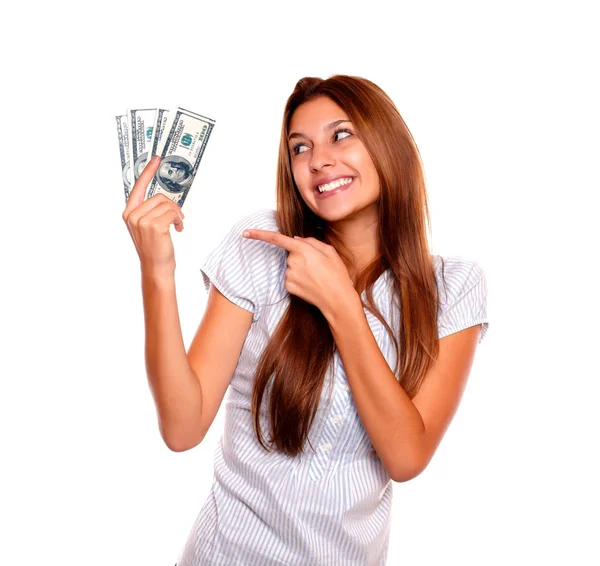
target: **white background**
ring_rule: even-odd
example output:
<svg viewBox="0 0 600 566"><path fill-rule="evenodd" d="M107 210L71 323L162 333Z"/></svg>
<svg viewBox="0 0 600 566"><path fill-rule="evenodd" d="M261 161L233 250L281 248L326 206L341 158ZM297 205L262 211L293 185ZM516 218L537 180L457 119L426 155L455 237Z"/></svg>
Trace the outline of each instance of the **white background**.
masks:
<svg viewBox="0 0 600 566"><path fill-rule="evenodd" d="M138 256L121 217L124 206L115 117L129 108L179 104L217 120L186 206L185 230L175 232L177 298L185 343L189 347L207 300L198 266L239 218L262 207L275 208L274 178L283 104L299 78L343 73L369 77L392 97L418 143L425 166L433 224L432 251L476 260L487 274L490 329L478 351L462 404L432 462L417 479L395 485L388 565L598 564L598 447L597 216L599 135L598 20L592 16L593 2L418 2L390 4L373 0L361 4L325 2L238 3L212 2L81 4L60 2L12 6L2 21L3 190L0 431L2 435L0 564L24 564L173 566L212 483L214 452L222 430L222 410L202 445L185 453L172 453L162 442L145 372L143 311Z"/></svg>

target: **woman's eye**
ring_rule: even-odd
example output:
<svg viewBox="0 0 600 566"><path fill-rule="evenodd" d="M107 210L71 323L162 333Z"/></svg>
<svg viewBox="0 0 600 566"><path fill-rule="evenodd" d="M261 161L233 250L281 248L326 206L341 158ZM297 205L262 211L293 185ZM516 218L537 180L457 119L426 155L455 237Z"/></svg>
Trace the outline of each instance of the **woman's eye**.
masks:
<svg viewBox="0 0 600 566"><path fill-rule="evenodd" d="M306 148L306 147L304 144L300 143L293 146L292 151L294 155L298 155L299 153L303 153ZM304 148L304 150L301 149Z"/></svg>
<svg viewBox="0 0 600 566"><path fill-rule="evenodd" d="M350 131L346 130L337 130L334 135L335 138L336 136L338 140L340 139L344 139L347 137L351 136L352 134ZM338 137L341 136L343 137Z"/></svg>

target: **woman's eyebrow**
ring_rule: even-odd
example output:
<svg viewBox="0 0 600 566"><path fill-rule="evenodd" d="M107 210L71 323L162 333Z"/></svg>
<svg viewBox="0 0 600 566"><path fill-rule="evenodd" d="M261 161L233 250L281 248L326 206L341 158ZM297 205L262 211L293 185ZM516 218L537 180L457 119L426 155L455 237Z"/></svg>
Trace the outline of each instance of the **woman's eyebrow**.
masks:
<svg viewBox="0 0 600 566"><path fill-rule="evenodd" d="M332 122L324 127L322 131L327 131L332 129L345 122L352 122L348 119L341 119ZM303 134L295 132L293 132L288 136L288 140L299 137L307 137L303 135Z"/></svg>

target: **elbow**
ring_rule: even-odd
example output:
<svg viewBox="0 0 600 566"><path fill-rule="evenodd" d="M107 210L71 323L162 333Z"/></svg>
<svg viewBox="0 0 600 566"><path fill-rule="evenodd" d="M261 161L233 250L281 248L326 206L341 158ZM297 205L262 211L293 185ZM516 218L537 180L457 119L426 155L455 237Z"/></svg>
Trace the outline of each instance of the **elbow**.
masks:
<svg viewBox="0 0 600 566"><path fill-rule="evenodd" d="M189 442L175 441L172 439L168 439L163 436L163 440L166 446L173 452L184 452L190 450L200 444L201 440L197 442Z"/></svg>
<svg viewBox="0 0 600 566"><path fill-rule="evenodd" d="M163 441L169 450L173 452L184 452L192 449L200 444L204 438L204 435L197 437L182 436L181 434L169 434L165 431L161 429L160 433Z"/></svg>
<svg viewBox="0 0 600 566"><path fill-rule="evenodd" d="M433 455L433 453L426 444L426 440L421 437L418 442L408 447L402 453L402 458L399 462L398 459L390 465L391 471L390 478L397 483L401 483L409 481L420 475L427 467Z"/></svg>
<svg viewBox="0 0 600 566"><path fill-rule="evenodd" d="M163 440L168 449L173 452L184 452L190 449L192 447L188 447L177 443L170 442L163 438Z"/></svg>
<svg viewBox="0 0 600 566"><path fill-rule="evenodd" d="M397 483L403 483L411 480L415 478L421 474L425 467L421 468L416 468L404 469L397 471L393 474L389 474L392 480Z"/></svg>
<svg viewBox="0 0 600 566"><path fill-rule="evenodd" d="M416 459L413 461L405 461L392 467L390 474L392 480L397 483L403 483L412 480L421 474L426 468L428 464L428 460L420 459Z"/></svg>

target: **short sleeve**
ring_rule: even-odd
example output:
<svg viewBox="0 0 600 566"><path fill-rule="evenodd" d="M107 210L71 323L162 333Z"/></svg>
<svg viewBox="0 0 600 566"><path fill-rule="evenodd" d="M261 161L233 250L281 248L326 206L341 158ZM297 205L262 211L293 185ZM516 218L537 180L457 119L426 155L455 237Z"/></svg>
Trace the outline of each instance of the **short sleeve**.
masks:
<svg viewBox="0 0 600 566"><path fill-rule="evenodd" d="M237 222L218 245L205 259L200 268L207 293L211 283L229 300L235 304L253 313L253 323L260 318L261 309L265 288L268 284L266 275L268 271L265 267L264 247L254 245L255 241L243 237L242 232L247 228L252 228L273 230L273 224L274 220L273 211L265 209L246 216Z"/></svg>
<svg viewBox="0 0 600 566"><path fill-rule="evenodd" d="M438 335L440 339L446 336L478 324L483 324L479 341L480 344L487 333L489 325L487 314L487 282L482 268L475 262L459 257L444 258L443 273L442 279L442 266L438 265L436 272L440 293L441 307L438 316Z"/></svg>

